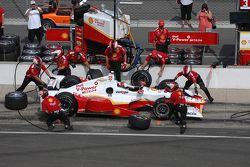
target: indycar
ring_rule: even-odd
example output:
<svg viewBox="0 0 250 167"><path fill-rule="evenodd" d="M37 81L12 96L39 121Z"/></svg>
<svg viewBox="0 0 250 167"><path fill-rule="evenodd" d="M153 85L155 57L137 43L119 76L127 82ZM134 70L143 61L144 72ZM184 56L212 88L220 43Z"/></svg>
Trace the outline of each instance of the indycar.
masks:
<svg viewBox="0 0 250 167"><path fill-rule="evenodd" d="M81 78L81 79L75 76L66 76L55 75L54 79L50 79L48 84L49 94L51 96L55 96L60 100L62 109L67 115L72 116L76 113L87 113L125 117L140 113L139 110L146 107L153 108L153 114L157 117L155 118L164 119L172 107L165 100L169 99L171 95L171 92L168 92L163 89L158 89L154 87L147 87L142 84L139 86L134 86L115 80L113 72L108 74L110 75L88 80ZM188 117L195 117L202 118L202 111L204 103L202 102L203 98L200 96L187 96L187 102L190 107L188 107Z"/></svg>

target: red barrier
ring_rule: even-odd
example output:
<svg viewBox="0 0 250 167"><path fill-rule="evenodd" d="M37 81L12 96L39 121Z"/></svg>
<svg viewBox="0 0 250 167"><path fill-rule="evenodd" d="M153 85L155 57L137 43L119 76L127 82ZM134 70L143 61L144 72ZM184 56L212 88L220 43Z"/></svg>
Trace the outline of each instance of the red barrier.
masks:
<svg viewBox="0 0 250 167"><path fill-rule="evenodd" d="M169 32L169 33L171 37L171 45L218 45L219 43L219 37L218 33L210 32ZM153 43L154 37L154 32L149 32L148 42L151 43Z"/></svg>

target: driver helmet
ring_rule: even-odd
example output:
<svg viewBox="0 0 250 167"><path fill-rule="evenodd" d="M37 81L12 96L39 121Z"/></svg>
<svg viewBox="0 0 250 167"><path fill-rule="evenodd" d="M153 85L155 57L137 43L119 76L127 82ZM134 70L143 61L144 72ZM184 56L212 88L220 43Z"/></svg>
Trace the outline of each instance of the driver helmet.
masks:
<svg viewBox="0 0 250 167"><path fill-rule="evenodd" d="M116 49L118 46L118 42L115 40L111 40L109 44L109 47L112 49Z"/></svg>
<svg viewBox="0 0 250 167"><path fill-rule="evenodd" d="M190 70L190 66L186 65L183 67L183 71L184 75L188 75L189 74L191 69Z"/></svg>
<svg viewBox="0 0 250 167"><path fill-rule="evenodd" d="M38 56L35 56L33 60L33 63L36 68L41 68L42 63L42 59Z"/></svg>
<svg viewBox="0 0 250 167"><path fill-rule="evenodd" d="M164 20L159 20L158 24L160 27L164 27L165 23Z"/></svg>
<svg viewBox="0 0 250 167"><path fill-rule="evenodd" d="M39 91L39 94L43 99L48 96L48 89L44 88L43 89Z"/></svg>
<svg viewBox="0 0 250 167"><path fill-rule="evenodd" d="M78 53L82 51L82 48L78 45L77 44L74 48L75 53Z"/></svg>
<svg viewBox="0 0 250 167"><path fill-rule="evenodd" d="M153 58L157 58L158 52L157 50L153 50L151 53L151 57Z"/></svg>

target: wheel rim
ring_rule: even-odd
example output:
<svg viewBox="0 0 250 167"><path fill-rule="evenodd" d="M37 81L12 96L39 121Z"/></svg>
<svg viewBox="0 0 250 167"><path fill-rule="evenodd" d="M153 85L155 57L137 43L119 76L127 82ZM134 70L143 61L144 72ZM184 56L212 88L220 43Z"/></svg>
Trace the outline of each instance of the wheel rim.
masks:
<svg viewBox="0 0 250 167"><path fill-rule="evenodd" d="M46 30L53 27L48 23L44 23L43 27L44 31L48 31Z"/></svg>
<svg viewBox="0 0 250 167"><path fill-rule="evenodd" d="M68 115L69 115L72 110L72 103L66 99L61 99L60 103L61 101L61 110Z"/></svg>
<svg viewBox="0 0 250 167"><path fill-rule="evenodd" d="M160 103L155 107L154 112L158 118L166 117L170 110L170 109L169 105L168 105L164 103Z"/></svg>

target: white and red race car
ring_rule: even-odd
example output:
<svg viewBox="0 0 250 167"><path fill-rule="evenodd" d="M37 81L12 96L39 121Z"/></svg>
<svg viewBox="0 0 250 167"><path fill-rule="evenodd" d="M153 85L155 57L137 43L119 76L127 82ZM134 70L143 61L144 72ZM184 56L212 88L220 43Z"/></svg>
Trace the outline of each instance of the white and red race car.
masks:
<svg viewBox="0 0 250 167"><path fill-rule="evenodd" d="M163 89L158 89L150 87L140 86L132 86L123 82L119 82L113 78L115 74L111 73L107 76L106 76L90 80L81 80L75 76L68 76L68 78L59 75L55 75L55 79L50 79L48 85L49 91L49 95L55 96L60 100L62 109L65 112L69 115L73 115L76 113L87 113L104 114L123 117L130 116L134 114L140 114L135 110L148 106L156 108L153 113L155 114L157 118L162 119L168 114L169 110L163 102L161 106L154 104L161 99L167 99L171 96L171 92L167 92ZM195 117L202 118L202 110L204 103L203 99L200 95L199 97L195 96L194 98L190 96L191 97L187 97L189 106L187 116L190 117ZM65 83L65 79L67 80Z"/></svg>

